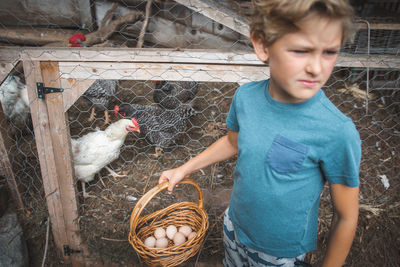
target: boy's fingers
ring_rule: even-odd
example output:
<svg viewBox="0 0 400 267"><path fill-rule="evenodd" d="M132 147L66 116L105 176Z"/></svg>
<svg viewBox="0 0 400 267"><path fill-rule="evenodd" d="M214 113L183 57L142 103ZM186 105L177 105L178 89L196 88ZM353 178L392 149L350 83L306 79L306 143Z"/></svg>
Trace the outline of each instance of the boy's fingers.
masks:
<svg viewBox="0 0 400 267"><path fill-rule="evenodd" d="M175 184L171 183L170 183L168 187L168 193L171 194L174 188Z"/></svg>
<svg viewBox="0 0 400 267"><path fill-rule="evenodd" d="M159 184L160 184L164 182L169 181L168 177L167 177L162 173L159 179Z"/></svg>

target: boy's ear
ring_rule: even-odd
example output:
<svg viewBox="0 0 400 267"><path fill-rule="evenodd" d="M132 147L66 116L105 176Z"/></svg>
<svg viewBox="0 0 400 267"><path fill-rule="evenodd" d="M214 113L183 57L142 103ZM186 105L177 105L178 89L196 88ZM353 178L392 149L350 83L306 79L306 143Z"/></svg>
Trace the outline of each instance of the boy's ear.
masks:
<svg viewBox="0 0 400 267"><path fill-rule="evenodd" d="M258 38L258 39L251 38L252 46L253 44L254 51L256 54L259 60L265 63L268 61L268 56L269 58L268 51L268 50L264 45L261 39Z"/></svg>

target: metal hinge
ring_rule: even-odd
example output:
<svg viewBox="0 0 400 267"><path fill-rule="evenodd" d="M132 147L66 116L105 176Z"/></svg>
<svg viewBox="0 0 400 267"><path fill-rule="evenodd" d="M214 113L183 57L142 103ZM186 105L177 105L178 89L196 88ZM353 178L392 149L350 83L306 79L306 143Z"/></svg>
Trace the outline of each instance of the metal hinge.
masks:
<svg viewBox="0 0 400 267"><path fill-rule="evenodd" d="M65 91L61 88L44 87L42 82L37 82L37 86L38 98L44 99L44 95L50 93L58 92L62 92Z"/></svg>
<svg viewBox="0 0 400 267"><path fill-rule="evenodd" d="M69 256L74 253L81 253L84 251L80 250L76 250L72 249L67 245L65 245L63 246L64 250L64 254L65 256Z"/></svg>

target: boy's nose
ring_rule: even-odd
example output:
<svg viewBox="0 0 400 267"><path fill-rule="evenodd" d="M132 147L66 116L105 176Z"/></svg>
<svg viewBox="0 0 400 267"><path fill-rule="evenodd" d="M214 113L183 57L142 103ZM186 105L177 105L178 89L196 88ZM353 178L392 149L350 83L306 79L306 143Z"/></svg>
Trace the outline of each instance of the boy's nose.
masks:
<svg viewBox="0 0 400 267"><path fill-rule="evenodd" d="M321 73L322 69L322 66L321 57L317 55L314 55L310 57L306 67L306 72L314 76L315 76Z"/></svg>

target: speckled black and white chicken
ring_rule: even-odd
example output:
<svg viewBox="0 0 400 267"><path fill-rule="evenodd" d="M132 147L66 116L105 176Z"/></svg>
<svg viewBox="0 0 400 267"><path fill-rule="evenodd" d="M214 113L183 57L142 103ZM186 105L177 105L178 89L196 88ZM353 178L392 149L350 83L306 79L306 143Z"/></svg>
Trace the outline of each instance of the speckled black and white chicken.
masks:
<svg viewBox="0 0 400 267"><path fill-rule="evenodd" d="M1 85L0 88L0 101L5 115L8 121L18 128L22 128L30 124L30 111L29 102L26 84L22 83L19 77L13 75L9 75Z"/></svg>
<svg viewBox="0 0 400 267"><path fill-rule="evenodd" d="M155 81L155 88L153 94L153 98L154 102L158 104L161 107L167 109L174 109L184 104L191 104L193 100L198 92L199 88L199 84L197 82L185 81Z"/></svg>
<svg viewBox="0 0 400 267"><path fill-rule="evenodd" d="M89 120L90 122L94 120L96 113L96 109L104 111L105 120L105 124L110 123L108 111L108 106L110 101L115 93L117 89L118 84L118 80L96 80L88 89L84 94L84 98L90 101L93 105L91 110L91 114Z"/></svg>
<svg viewBox="0 0 400 267"><path fill-rule="evenodd" d="M181 134L185 132L189 118L195 115L195 110L189 105L182 105L173 110L164 109L156 106L123 103L119 106L115 106L114 111L115 113L128 118L135 117L140 125L141 132L151 145L152 144L156 146L155 151L156 151L155 156L158 157L161 155L162 149L174 145Z"/></svg>

